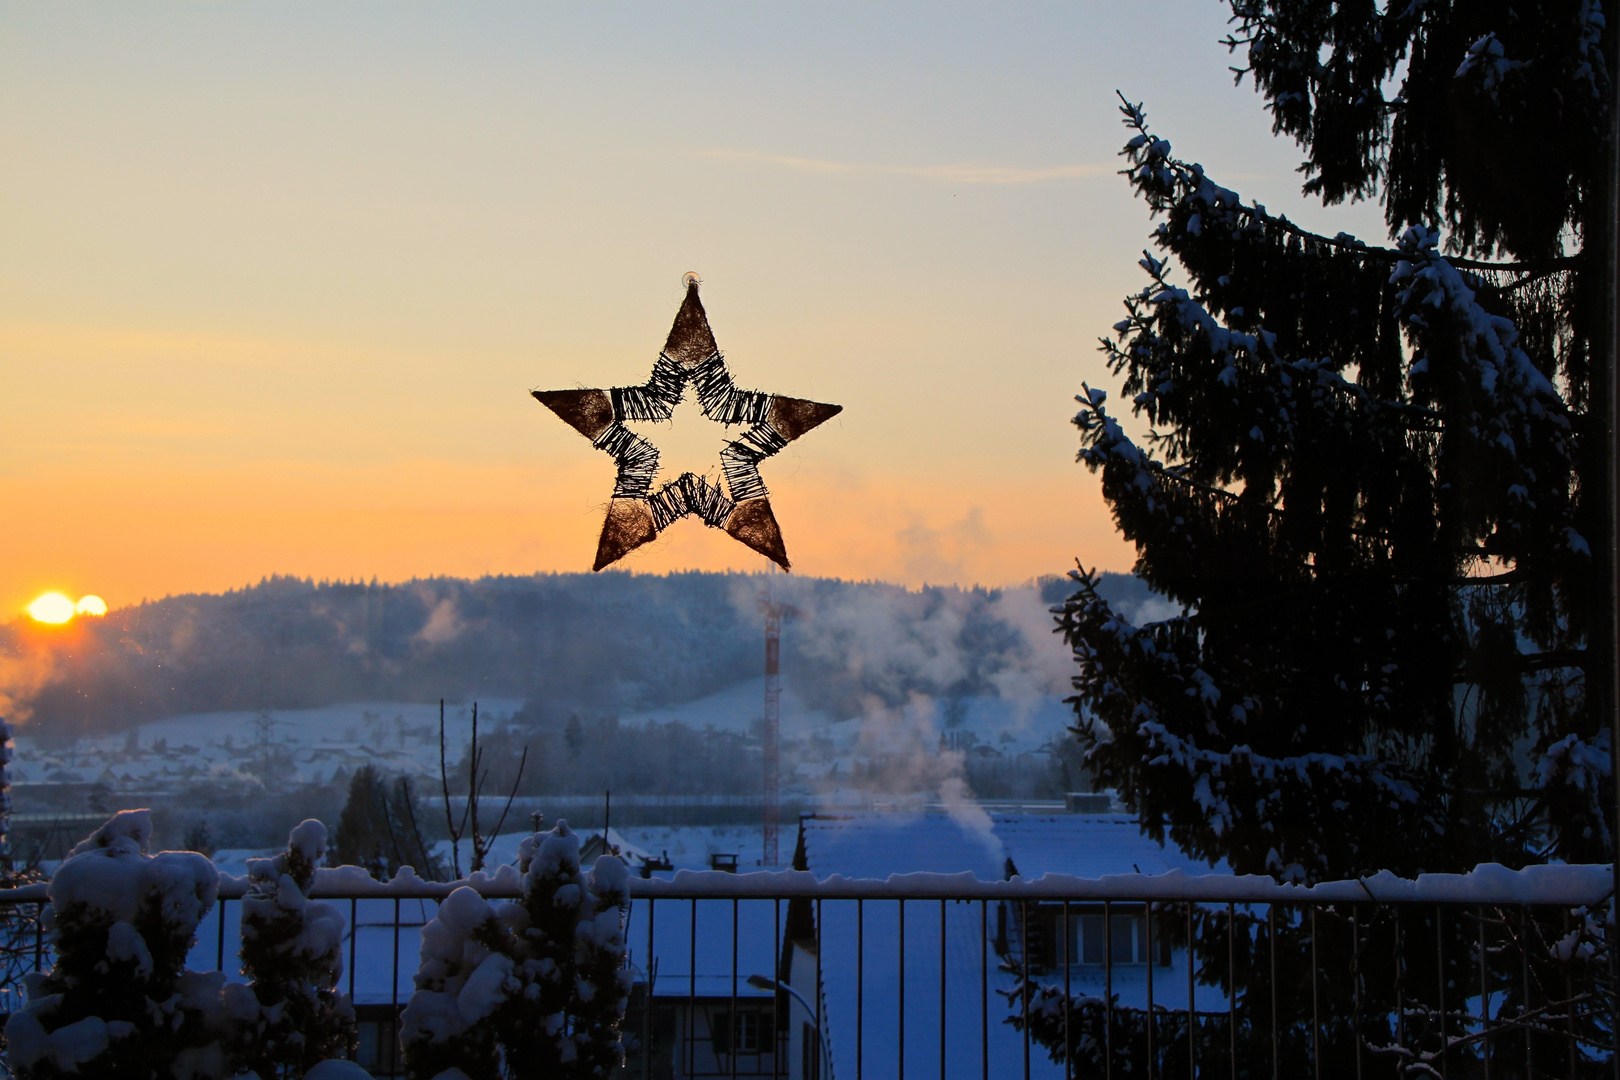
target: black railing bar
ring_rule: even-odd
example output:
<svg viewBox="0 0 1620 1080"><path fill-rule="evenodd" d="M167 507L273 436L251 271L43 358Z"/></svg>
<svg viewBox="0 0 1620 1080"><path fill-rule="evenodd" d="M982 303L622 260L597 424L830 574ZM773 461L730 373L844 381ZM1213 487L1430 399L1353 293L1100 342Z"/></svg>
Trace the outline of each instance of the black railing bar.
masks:
<svg viewBox="0 0 1620 1080"><path fill-rule="evenodd" d="M778 1080L781 1074L783 1034L785 1028L791 1028L790 1024L778 1023L779 1005L786 998L780 987L781 983L790 977L790 964L785 971L782 961L781 931L782 927L781 900L776 898L773 902L773 939L772 970L778 986L771 1000L772 1033L771 1038L772 1070L773 1080Z"/></svg>
<svg viewBox="0 0 1620 1080"><path fill-rule="evenodd" d="M358 920L357 916L358 906L358 898L350 898L349 937L350 941L348 978L349 984L349 996L352 1003L355 995L356 959ZM224 905L221 903L219 926L222 938L224 931ZM223 962L219 966L223 971Z"/></svg>
<svg viewBox="0 0 1620 1080"><path fill-rule="evenodd" d="M391 990L391 1005L394 1011L397 1027L399 972L400 924L399 916L401 907L401 900L397 898L394 901L394 911L395 923L393 931Z"/></svg>
<svg viewBox="0 0 1620 1080"><path fill-rule="evenodd" d="M218 924L216 970L224 970L225 942L225 902L221 901L218 905ZM350 997L353 998L353 984L351 975ZM351 969L352 965L352 949L351 951ZM351 928L351 939L354 934Z"/></svg>
<svg viewBox="0 0 1620 1080"><path fill-rule="evenodd" d="M1360 961L1361 947L1359 935L1359 906L1352 904L1350 908L1352 937L1352 969L1351 976L1353 999L1353 1037L1356 1080L1363 1080L1363 1060L1362 1053L1363 1035L1361 1017L1361 974Z"/></svg>
<svg viewBox="0 0 1620 1080"><path fill-rule="evenodd" d="M1021 989L1022 1009L1022 1063L1024 1080L1029 1080L1031 1073L1031 1043L1029 1027L1029 999L1032 984L1030 980L1029 950L1030 928L1027 901L1020 901L1020 933L1022 962L1020 974L1023 985Z"/></svg>
<svg viewBox="0 0 1620 1080"><path fill-rule="evenodd" d="M1154 948L1154 910L1150 904L1144 912L1144 938L1146 957L1146 1011L1145 1024L1147 1039L1147 1080L1153 1080L1155 1073L1155 1031L1153 969L1156 959Z"/></svg>
<svg viewBox="0 0 1620 1080"><path fill-rule="evenodd" d="M739 923L739 901L733 898L732 903L731 981L731 988L728 1025L728 1038L727 1055L729 1060L731 1080L736 1080L738 1051L737 1046L739 1033L737 1019L737 987L738 965Z"/></svg>
<svg viewBox="0 0 1620 1080"><path fill-rule="evenodd" d="M898 1080L904 1080L905 1034L905 899L898 901L898 1000L897 1075Z"/></svg>
<svg viewBox="0 0 1620 1080"><path fill-rule="evenodd" d="M687 1040L688 1076L695 1072L695 1061L697 1034L696 1022L697 1014L695 1006L696 949L697 933L697 902L694 898L690 904L689 973L689 987L687 1015L691 1034Z"/></svg>
<svg viewBox="0 0 1620 1080"><path fill-rule="evenodd" d="M403 919L397 923L390 921L360 922L356 928L361 929L392 928L397 926L401 928L409 929L413 928L420 929L427 925L427 921L411 921Z"/></svg>
<svg viewBox="0 0 1620 1080"><path fill-rule="evenodd" d="M1113 939L1111 921L1112 914L1111 903L1105 901L1103 914L1104 924L1105 1034L1105 1080L1112 1080L1112 1038L1114 1026L1113 1016L1112 973L1112 949Z"/></svg>
<svg viewBox="0 0 1620 1080"><path fill-rule="evenodd" d="M1526 914L1521 908L1519 941L1521 960L1523 997L1519 1020L1522 1021L1530 1008L1532 997L1532 988L1529 963L1529 926ZM1534 1080L1534 1040L1530 1031L1526 1029L1525 1042L1526 1064L1526 1080Z"/></svg>
<svg viewBox="0 0 1620 1080"><path fill-rule="evenodd" d="M1397 1045L1406 1046L1405 1023L1405 979L1406 975L1404 929L1401 910L1397 907L1393 911L1395 936L1393 961L1395 966L1396 1014L1396 1037Z"/></svg>
<svg viewBox="0 0 1620 1080"><path fill-rule="evenodd" d="M1576 1075L1577 1048L1573 1009L1566 1011L1565 1018L1566 1031L1569 1038L1568 1047L1568 1075L1572 1077ZM1573 996L1573 973L1567 964L1564 968L1565 996L1567 1000ZM1570 933L1571 913L1567 908L1563 913L1563 930L1566 937Z"/></svg>
<svg viewBox="0 0 1620 1080"><path fill-rule="evenodd" d="M1268 955L1270 970L1269 988L1270 1000L1270 1027L1272 1054L1272 1080L1279 1080L1280 1074L1279 1041L1277 995L1276 958L1277 933L1275 905L1267 905L1268 933Z"/></svg>
<svg viewBox="0 0 1620 1080"><path fill-rule="evenodd" d="M1440 1051L1442 1080L1449 1080L1449 1046L1446 1020L1447 1016L1445 997L1447 979L1444 957L1443 906L1435 905L1435 938L1437 951L1439 1020L1440 1024Z"/></svg>
<svg viewBox="0 0 1620 1080"><path fill-rule="evenodd" d="M653 937L653 907L659 902L648 897L646 901L646 958L642 963L646 970L646 986L642 990L642 1080L653 1080L653 1031L650 1026L653 1021L653 942L659 940Z"/></svg>
<svg viewBox="0 0 1620 1080"><path fill-rule="evenodd" d="M817 1080L832 1076L831 1047L824 1030L826 1022L827 1002L824 990L823 977L823 917L822 900L816 899L814 911L815 972L814 992L815 1002L816 1060L819 1066ZM828 1060L822 1060L824 1054Z"/></svg>
<svg viewBox="0 0 1620 1080"><path fill-rule="evenodd" d="M1319 1004L1319 989L1318 906L1312 906L1310 911L1311 931L1311 941L1310 945L1312 1022L1311 1037L1313 1072L1316 1080L1320 1080L1321 1072L1320 1039L1321 1027Z"/></svg>
<svg viewBox="0 0 1620 1080"><path fill-rule="evenodd" d="M988 901L980 900L981 928L980 938L981 956L981 1080L989 1080L988 1020L988 976L989 972Z"/></svg>
<svg viewBox="0 0 1620 1080"><path fill-rule="evenodd" d="M1487 965L1485 915L1483 907L1479 910L1478 933L1479 949L1480 1001L1481 1029L1483 1038L1481 1055L1484 1080L1490 1080L1491 1075L1490 1028L1489 1004L1490 996Z"/></svg>
<svg viewBox="0 0 1620 1080"><path fill-rule="evenodd" d="M1062 944L1064 963L1064 1012L1063 1019L1065 1080L1073 1080L1073 1043L1071 1033L1072 996L1071 977L1072 968L1071 955L1078 953L1083 960L1083 940L1077 950L1071 940L1071 924L1068 901L1064 901L1062 907Z"/></svg>
<svg viewBox="0 0 1620 1080"><path fill-rule="evenodd" d="M1228 919L1228 977L1227 982L1230 1070L1230 1080L1237 1080L1237 1024L1236 1001L1235 950L1236 922L1235 917L1235 905L1229 903L1227 907Z"/></svg>
<svg viewBox="0 0 1620 1080"><path fill-rule="evenodd" d="M1193 906L1190 901L1187 905L1187 921L1188 941L1187 948L1188 1022L1189 1080L1197 1080L1196 1059L1196 1041L1195 1037L1196 1021L1195 980L1196 964L1194 920Z"/></svg>

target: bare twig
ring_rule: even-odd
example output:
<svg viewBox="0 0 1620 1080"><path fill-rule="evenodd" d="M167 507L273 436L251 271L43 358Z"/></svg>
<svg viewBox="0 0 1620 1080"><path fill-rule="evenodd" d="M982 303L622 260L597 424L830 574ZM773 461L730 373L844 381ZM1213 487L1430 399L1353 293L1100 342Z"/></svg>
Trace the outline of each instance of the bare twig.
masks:
<svg viewBox="0 0 1620 1080"><path fill-rule="evenodd" d="M528 746L524 745L517 774L501 814L497 821L494 831L488 841L488 848L492 848L500 833L521 781L525 769Z"/></svg>
<svg viewBox="0 0 1620 1080"><path fill-rule="evenodd" d="M414 800L408 777L401 777L399 783L407 817L423 864L418 869L430 879L436 879L438 875L433 860L427 851L420 828L414 814Z"/></svg>
<svg viewBox="0 0 1620 1080"><path fill-rule="evenodd" d="M448 786L448 773L446 757L445 712L444 700L440 699L439 746L441 785L446 822L452 849L452 868L455 880L459 880L461 876L459 861L459 840L462 834L454 821L451 805L451 798ZM463 815L463 826L467 818Z"/></svg>
<svg viewBox="0 0 1620 1080"><path fill-rule="evenodd" d="M476 872L483 869L484 857L478 820L478 805L482 784L479 772L482 756L478 742L478 704L474 702L472 708L472 718L471 739L468 753L469 767L469 783L467 809L464 819L470 814L472 830L472 856L470 870Z"/></svg>

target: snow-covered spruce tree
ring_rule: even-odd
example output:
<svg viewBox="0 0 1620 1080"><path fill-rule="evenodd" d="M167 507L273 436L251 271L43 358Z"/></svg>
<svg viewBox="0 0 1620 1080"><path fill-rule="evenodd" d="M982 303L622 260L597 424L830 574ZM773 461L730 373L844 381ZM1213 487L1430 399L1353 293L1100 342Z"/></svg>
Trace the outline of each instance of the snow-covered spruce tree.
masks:
<svg viewBox="0 0 1620 1080"><path fill-rule="evenodd" d="M246 1066L265 1080L284 1078L295 1080L322 1060L343 1056L353 1048L357 1031L351 1002L337 989L343 971L342 946L347 919L335 905L308 899L317 868L326 854L327 831L321 822L311 819L298 824L289 834L287 849L268 859L249 860L249 891L242 901L241 960L259 1010L250 1036L241 1041Z"/></svg>
<svg viewBox="0 0 1620 1080"><path fill-rule="evenodd" d="M622 1062L619 1025L628 1001L632 975L626 967L623 922L628 903L628 874L624 863L614 855L600 855L587 875L581 872L578 837L561 819L552 831L528 837L520 846L520 866L524 874L523 906L529 919L524 935L531 952L522 994L533 1001L529 1011L556 1033L554 1039L522 1042L524 1019L508 1027L508 1063L514 1080L539 1080L550 1077L598 1078L610 1075Z"/></svg>
<svg viewBox="0 0 1620 1080"><path fill-rule="evenodd" d="M206 1078L231 1076L221 1043L236 995L228 994L219 973L188 972L183 967L197 927L214 902L219 878L209 860L193 852L146 853L152 826L148 810L122 811L74 849L51 878L46 921L55 962L50 971L29 978L29 1002L6 1024L9 1063L17 1076L30 1080L68 1076L148 1080L178 1076Z"/></svg>
<svg viewBox="0 0 1620 1080"><path fill-rule="evenodd" d="M561 820L553 830L526 838L521 846L522 900L491 904L467 886L453 891L424 930L416 988L402 1016L402 1043L407 1076L415 1080L430 1080L445 1069L458 1068L471 1080L559 1080L609 1077L622 1063L619 1029L629 992L623 931L628 875L623 863L613 856L600 856L588 874L580 871L578 838Z"/></svg>
<svg viewBox="0 0 1620 1080"><path fill-rule="evenodd" d="M1607 379L1592 353L1599 336L1602 194L1599 166L1612 36L1591 0L1335 4L1324 0L1234 0L1235 40L1276 121L1306 149L1306 190L1328 201L1381 198L1396 245L1312 234L1225 189L1148 129L1140 107L1126 105L1128 179L1161 223L1141 264L1149 279L1102 346L1132 409L1154 428L1145 443L1124 431L1099 387L1080 397L1081 458L1094 472L1148 584L1185 607L1185 615L1136 628L1115 616L1085 573L1061 620L1078 659L1079 732L1102 782L1116 788L1153 833L1236 869L1302 880L1470 868L1480 861L1605 860L1611 849L1603 808L1611 804L1606 707L1585 689L1603 683L1601 550L1606 543L1600 412Z"/></svg>

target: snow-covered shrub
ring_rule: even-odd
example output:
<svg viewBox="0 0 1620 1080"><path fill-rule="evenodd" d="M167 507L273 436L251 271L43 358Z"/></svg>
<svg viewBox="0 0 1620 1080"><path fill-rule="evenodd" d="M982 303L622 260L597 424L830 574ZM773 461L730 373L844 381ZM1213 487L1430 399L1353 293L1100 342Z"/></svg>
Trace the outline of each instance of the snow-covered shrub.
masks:
<svg viewBox="0 0 1620 1080"><path fill-rule="evenodd" d="M249 894L243 899L241 961L257 1005L257 1016L242 1043L246 1064L264 1080L301 1077L318 1062L350 1052L356 1039L352 1004L337 988L343 970L342 949L346 920L337 906L308 899L316 869L326 854L327 831L320 821L306 820L290 831L287 849L274 857L249 861Z"/></svg>
<svg viewBox="0 0 1620 1080"><path fill-rule="evenodd" d="M553 830L526 838L519 851L524 893L520 901L491 904L465 886L450 894L424 932L416 989L403 1014L401 1036L408 1078L430 1080L446 1070L458 1067L469 1080L559 1080L608 1076L622 1063L618 1028L628 997L630 977L624 966L623 918L627 901L627 870L617 857L602 855L587 875L580 870L578 837L561 820Z"/></svg>
<svg viewBox="0 0 1620 1080"><path fill-rule="evenodd" d="M152 823L148 810L121 811L75 848L52 876L45 918L55 962L50 971L28 977L29 1002L6 1025L10 1065L25 1080L72 1075L120 1079L176 1076L179 1080L208 1080L229 1075L220 1039L232 998L224 993L223 977L184 971L184 962L199 923L214 903L219 878L210 860L192 852L147 853Z"/></svg>
<svg viewBox="0 0 1620 1080"><path fill-rule="evenodd" d="M513 1074L520 1077L572 1076L601 1078L622 1064L619 1029L630 989L631 975L624 965L623 915L628 902L628 874L622 861L608 854L597 859L588 875L581 875L578 838L561 820L553 831L528 837L520 847L520 864L526 876L523 903L531 922L526 934L533 950L532 981L522 990L555 1038L519 1044Z"/></svg>
<svg viewBox="0 0 1620 1080"><path fill-rule="evenodd" d="M473 888L463 887L454 890L440 905L436 915L422 931L419 968L414 980L416 988L401 1017L401 1039L407 1076L413 1080L428 1080L445 1070L459 1066L471 1080L496 1080L501 1074L496 1027L490 1014L509 994L517 959L525 948L521 937L527 913L516 903L489 904Z"/></svg>

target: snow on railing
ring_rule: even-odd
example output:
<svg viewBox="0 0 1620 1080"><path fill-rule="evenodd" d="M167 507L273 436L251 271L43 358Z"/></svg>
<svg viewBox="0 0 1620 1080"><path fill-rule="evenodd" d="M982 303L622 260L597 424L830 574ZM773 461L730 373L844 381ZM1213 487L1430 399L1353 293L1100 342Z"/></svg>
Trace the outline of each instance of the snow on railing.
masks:
<svg viewBox="0 0 1620 1080"><path fill-rule="evenodd" d="M1306 886L1283 884L1261 875L1190 874L1177 869L1161 875L1114 875L1092 878L1049 874L1033 879L983 881L970 874L910 873L879 879L816 876L804 871L764 871L740 873L680 870L670 877L630 879L632 898L675 899L780 899L1131 900L1263 904L1345 903L1349 902L1593 906L1606 902L1613 888L1613 872L1609 864L1553 864L1513 870L1498 864L1483 864L1465 874L1426 874L1407 880L1386 872L1358 879ZM517 898L521 892L521 878L515 866L503 865L491 873L479 872L456 882L429 882L405 866L389 882L376 881L361 867L319 868L311 897L324 899L351 898L441 899L464 884L487 898ZM0 904L47 901L46 882L0 892ZM218 897L239 900L247 890L247 878L221 874Z"/></svg>

